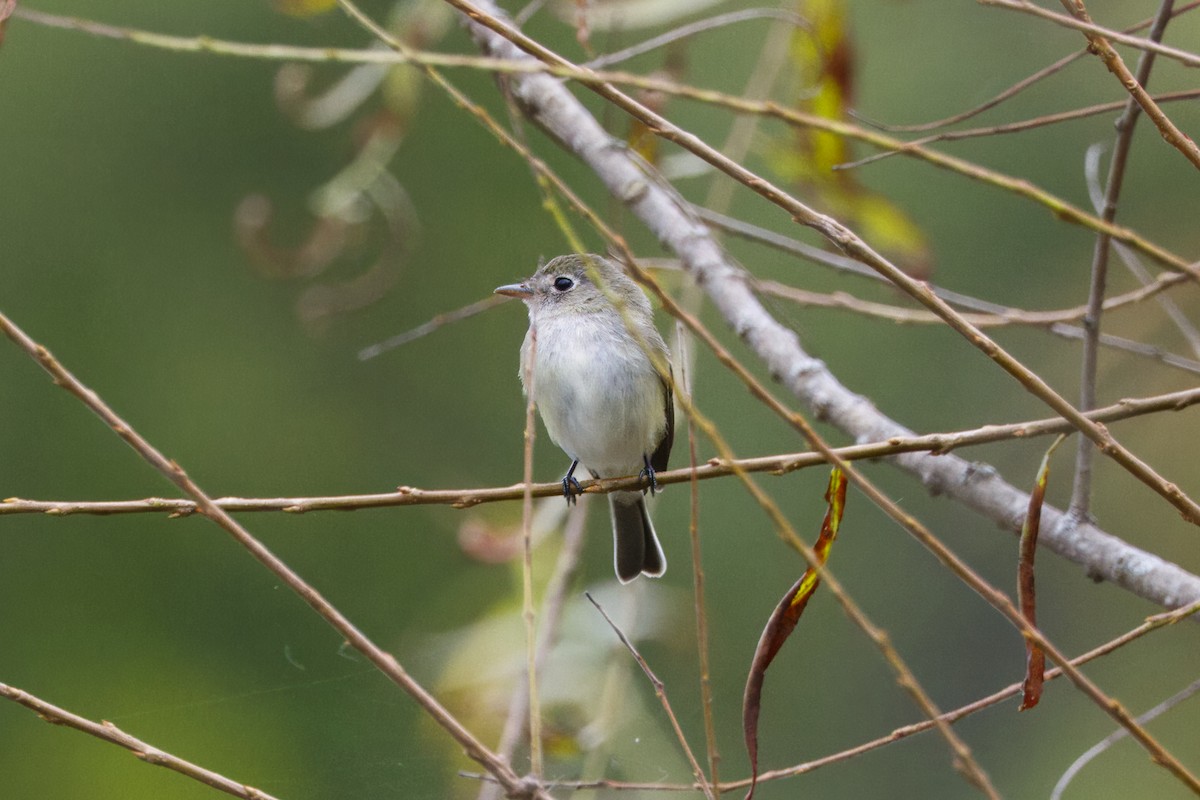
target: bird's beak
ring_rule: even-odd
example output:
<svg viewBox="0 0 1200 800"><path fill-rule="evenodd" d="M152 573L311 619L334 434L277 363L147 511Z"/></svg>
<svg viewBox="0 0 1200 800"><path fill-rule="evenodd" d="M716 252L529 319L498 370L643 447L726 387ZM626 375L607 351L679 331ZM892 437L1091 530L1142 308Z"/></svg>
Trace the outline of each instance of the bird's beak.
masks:
<svg viewBox="0 0 1200 800"><path fill-rule="evenodd" d="M494 294L504 295L521 299L532 297L533 291L525 282L519 284L509 284L498 287L494 290Z"/></svg>

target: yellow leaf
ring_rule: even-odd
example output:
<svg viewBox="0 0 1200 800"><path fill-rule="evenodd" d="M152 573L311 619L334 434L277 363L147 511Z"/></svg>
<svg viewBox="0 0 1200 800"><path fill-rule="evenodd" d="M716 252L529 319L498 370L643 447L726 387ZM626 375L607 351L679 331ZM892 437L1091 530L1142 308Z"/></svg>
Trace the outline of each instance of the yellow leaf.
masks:
<svg viewBox="0 0 1200 800"><path fill-rule="evenodd" d="M328 12L336 6L336 0L273 0L274 7L281 13L297 17L307 17L314 16Z"/></svg>

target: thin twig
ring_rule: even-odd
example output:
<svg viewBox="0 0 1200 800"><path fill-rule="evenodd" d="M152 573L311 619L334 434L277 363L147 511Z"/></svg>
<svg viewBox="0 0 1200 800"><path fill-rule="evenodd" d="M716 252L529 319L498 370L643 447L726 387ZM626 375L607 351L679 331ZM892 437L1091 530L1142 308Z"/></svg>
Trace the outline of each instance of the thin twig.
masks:
<svg viewBox="0 0 1200 800"><path fill-rule="evenodd" d="M256 788L232 780L218 773L171 754L123 731L112 723L107 721L98 722L82 717L15 687L0 683L0 697L13 701L33 711L42 719L47 722L72 728L128 750L141 760L149 764L164 767L233 796L253 800L277 800L274 796Z"/></svg>
<svg viewBox="0 0 1200 800"><path fill-rule="evenodd" d="M1124 109L1128 101L1115 101L1043 115L1024 120L962 130L945 132L916 139L910 142L910 146L922 146L935 143L985 137L991 137L1034 130L1039 128L1094 116ZM879 153L836 165L835 169L846 170L860 167L904 153L904 148ZM1200 96L1200 88L1152 95L1155 102L1162 103L1192 100Z"/></svg>
<svg viewBox="0 0 1200 800"><path fill-rule="evenodd" d="M1194 523L1200 524L1200 507L1173 485L1168 485L1144 463L1136 459L1104 429L1090 422L1039 378L982 333L964 322L952 309L876 253L846 227L814 211L739 164L733 164L699 140L610 85L599 83L588 87L650 127L657 134L684 147L792 213L795 220L819 231L834 243L877 270L933 310L938 311L952 327L975 344L1031 391L1090 437L1094 437L1112 457L1186 513ZM946 565L1065 668L1074 683L1098 705L1129 730L1156 761L1189 786L1200 788L1200 782L1128 715L1127 711L1066 662L1064 656L1036 629L1026 623L1006 596L982 580L918 523L842 462L838 464L852 481L870 496L871 500L910 531ZM472 32L488 50L503 50L487 39L495 35L549 63L564 63L564 59L505 23L492 3L486 3L487 11L465 0L445 0L465 13L474 25ZM996 793L962 741L943 725L938 728L954 750L958 764L975 786L992 795ZM836 458L810 428L793 415L792 421L803 428L804 435L833 464ZM796 546L832 589L834 582L807 546ZM886 650L889 663L902 674L904 666L885 639L871 635L875 643ZM928 714L932 704L915 683L906 686ZM773 506L767 498L760 499L754 483L744 482L765 509ZM856 615L855 621L863 631L873 633L870 623ZM848 597L837 596L848 612L853 607ZM645 198L647 189L643 182L634 198ZM773 520L780 531L787 527L786 520ZM639 279L646 283L648 276L638 274ZM541 109L529 109L536 116Z"/></svg>
<svg viewBox="0 0 1200 800"><path fill-rule="evenodd" d="M1152 40L1140 39L1094 25L1083 0L1062 0L1062 4L1072 16L1059 15L1023 0L982 0L986 4L1023 11L1068 27L1076 27L1083 32L1089 43L1088 50L1096 55L1158 128L1164 140L1187 158L1195 167L1200 168L1200 148L1171 121L1131 72L1109 40L1144 48L1147 53L1156 53L1179 60L1189 66L1200 66L1200 56L1164 46ZM1165 22L1169 17L1160 17Z"/></svg>
<svg viewBox="0 0 1200 800"><path fill-rule="evenodd" d="M959 113L945 118L924 123L905 125L887 124L876 121L866 121L859 113L852 116L880 129L896 133L911 132L923 132L949 126L973 117L996 106L1018 94L1030 86L1060 71L1071 63L1087 55L1089 50L1083 48L1050 64L1009 87L999 94L983 103ZM1130 34L1148 27L1152 24L1154 18L1147 18L1124 29L1123 33ZM1193 0L1175 11L1176 16L1192 10L1200 6L1200 0ZM1115 105L1118 109L1124 103L1119 103Z"/></svg>
<svg viewBox="0 0 1200 800"><path fill-rule="evenodd" d="M708 800L715 800L713 792L693 752L690 747L668 699L663 681L658 677L632 642L589 592L584 592L585 596L602 616L645 674L662 706L678 740L688 760L698 784Z"/></svg>
<svg viewBox="0 0 1200 800"><path fill-rule="evenodd" d="M763 293L806 306L837 309L902 324L941 324L942 320L931 312L921 309L911 309L863 300L841 290L830 294L806 291L774 281L758 281L755 286ZM1085 330L1065 321L1083 319L1087 307L1080 306L1075 308L1045 311L1026 311L1019 309L1004 309L997 313L965 313L962 318L980 328L1031 326L1045 328L1047 332L1064 339L1083 339ZM1200 361L1167 351L1158 346L1135 341L1122 337L1101 333L1097 341L1101 346L1153 361L1165 366L1195 374L1200 372ZM1120 296L1111 297L1101 305L1104 310L1127 308L1156 295L1158 300L1170 300L1157 293L1166 283L1152 279L1149 284ZM1160 278L1180 278L1176 273L1163 273Z"/></svg>
<svg viewBox="0 0 1200 800"><path fill-rule="evenodd" d="M703 208L692 206L691 210L708 225L735 235L840 271L882 283L888 283L887 279L856 260L814 246L777 232ZM980 313L968 317L973 323L982 326L1002 325L1008 319L1017 324L1040 325L1081 319L1087 308L1083 305L1068 309L1043 311L1028 311L980 299L933 284L926 284L931 291L951 305ZM1147 286L1107 299L1105 311L1135 303L1191 280L1190 274L1180 271L1161 274ZM755 287L773 287L771 282L757 281ZM928 311L921 311L931 320L940 318ZM925 317L913 317L913 321L924 321Z"/></svg>
<svg viewBox="0 0 1200 800"><path fill-rule="evenodd" d="M1200 329L1170 296L1155 291L1154 299L1191 347L1194 354L1200 358ZM1104 204L1104 192L1099 181L1099 161L1103 146L1095 143L1085 152L1085 176L1088 193L1094 208L1099 214ZM1122 244L1113 242L1113 246L1127 269L1138 281L1144 289L1148 289L1164 277L1177 277L1173 274L1161 273L1157 279L1153 277L1138 257ZM1111 301L1116 298L1108 298L1103 307L1106 312L1113 308Z"/></svg>
<svg viewBox="0 0 1200 800"><path fill-rule="evenodd" d="M120 417L92 390L83 384L54 358L48 350L33 340L4 315L0 313L0 330L50 374L56 384L68 391L96 414L146 461L192 499L196 510L223 528L257 560L271 571L395 684L409 694L434 721L455 739L468 755L495 776L514 795L549 800L548 796L536 783L519 777L467 729L431 694L405 671L396 658L379 647L315 589L238 523L192 480L180 465L168 459Z"/></svg>
<svg viewBox="0 0 1200 800"><path fill-rule="evenodd" d="M801 15L789 10L769 7L744 9L710 16L682 25L644 41L617 51L600 56L585 62L583 66L599 69L607 67L663 47L673 42L707 31L750 20L766 18L785 21L794 27L807 27L807 22Z"/></svg>
<svg viewBox="0 0 1200 800"><path fill-rule="evenodd" d="M456 508L467 508L486 503L523 499L526 483L511 486L467 489L423 489L405 486L391 493L297 497L257 498L222 497L212 501L227 512L268 512L303 513L332 510L345 511L413 505L449 505ZM926 452L942 455L963 447L1070 432L1073 426L1059 417L987 426L972 429L885 440L836 448L835 454L844 461L871 460L908 452ZM178 518L198 512L195 500L156 497L137 500L101 501L68 501L9 498L0 501L0 515L39 513L51 516L162 513ZM732 460L713 458L701 465L656 473L656 480L663 485L727 477L738 471L781 475L827 463L818 453L803 452ZM1182 410L1200 403L1200 388L1141 398L1128 398L1088 413L1089 418L1102 424L1153 413ZM579 482L585 494L598 494L642 488L642 478L630 476L611 479L586 479ZM561 482L535 483L529 488L533 497L562 496Z"/></svg>
<svg viewBox="0 0 1200 800"><path fill-rule="evenodd" d="M1059 800L1070 782L1086 764L1121 740L1128 736L1128 732L1123 728L1119 728L1079 756L1062 775L1052 791L1050 800ZM1200 691L1200 678L1191 684L1137 717L1139 723L1146 723L1174 708L1182 702Z"/></svg>
<svg viewBox="0 0 1200 800"><path fill-rule="evenodd" d="M1107 283L1108 261L1111 250L1111 238L1102 232L1097 234L1093 253L1086 313L1083 319L1084 332L1078 407L1084 412L1093 408L1098 400L1096 386L1101 318ZM1140 106L1136 97L1130 97L1115 126L1117 130L1100 217L1109 223L1115 219ZM1072 492L1067 512L1080 520L1089 517L1093 463L1096 449L1081 437L1077 450ZM1162 1L1149 34L1150 41L1161 41L1172 12L1173 0ZM1142 52L1137 67L1136 83L1145 87L1154 61L1154 53ZM1086 18L1086 11L1080 2L1076 12Z"/></svg>
<svg viewBox="0 0 1200 800"><path fill-rule="evenodd" d="M537 781L543 777L541 718L540 697L538 691L537 628L533 597L533 553L532 530L533 508L533 456L536 428L536 380L537 326L531 323L529 334L529 348L523 383L527 388L527 396L524 431L523 466L522 530L523 546L522 596L526 643L526 664L528 723L531 774Z"/></svg>
<svg viewBox="0 0 1200 800"><path fill-rule="evenodd" d="M540 612L539 640L536 665L540 672L557 637L563 610L571 584L578 571L585 538L588 497L582 496L577 499L576 512L567 516L562 538L562 545L553 571L544 592ZM496 748L497 755L509 763L521 737L527 729L529 696L528 681L518 681L514 688L501 736ZM488 782L481 789L478 800L500 800L502 788L497 782Z"/></svg>
<svg viewBox="0 0 1200 800"><path fill-rule="evenodd" d="M980 4L1020 11L1053 22L1058 25L1083 32L1091 41L1093 37L1099 37L1140 50L1152 52L1190 67L1200 67L1200 55L1094 24L1090 19L1082 19L1049 10L1023 0L979 0Z"/></svg>
<svg viewBox="0 0 1200 800"><path fill-rule="evenodd" d="M787 60L789 52L789 44L795 32L789 27L782 25L773 25L759 48L759 54L754 70L739 94L741 98L769 98L780 71ZM729 158L741 161L747 154L762 120L762 115L734 115L730 128L721 149ZM725 211L732 200L735 185L714 174L704 203L705 207L718 211Z"/></svg>
<svg viewBox="0 0 1200 800"><path fill-rule="evenodd" d="M364 361L375 357L391 349L404 345L435 332L443 326L458 322L494 307L508 300L505 296L490 295L484 299L471 303L452 311L438 314L419 326L362 349L358 353L358 359Z"/></svg>
<svg viewBox="0 0 1200 800"><path fill-rule="evenodd" d="M973 325L982 328L1016 325L1043 326L1052 334L1067 339L1082 339L1082 329L1065 323L1083 318L1087 305L1067 309L1029 311L979 299L932 284L926 284L930 291L952 305L979 313L966 313L962 317ZM705 209L693 207L699 217L714 227L847 273L885 283L887 279L856 261L820 249L770 230ZM776 281L759 280L754 283L755 290L789 300L827 307L845 309L904 323L943 323L942 318L927 309L906 309L865 301L843 292L827 295L800 290ZM1166 366L1194 373L1200 371L1200 362L1164 350L1159 347L1101 333L1100 344L1155 361ZM1109 298L1102 305L1106 311L1132 306L1192 279L1186 273L1164 272L1143 286ZM1130 259L1134 256L1122 245L1113 243Z"/></svg>
<svg viewBox="0 0 1200 800"><path fill-rule="evenodd" d="M851 123L789 109L773 101L755 101L659 79L626 73L587 70L564 61L560 64L548 64L533 60L484 58L425 52L406 47L401 52L312 48L227 42L205 37L177 37L19 9L31 21L175 51L206 53L274 60L357 63L412 63L427 69L436 66L476 68L511 75L541 73L572 79L587 85L620 84L646 90L678 95L695 101L718 105L740 114L755 114L778 119L793 126L808 127L864 142L888 151L895 150L1045 206L1060 220L1104 232L1172 270L1185 272L1200 281L1200 267L1152 242L1130 229L1105 223L1096 216L1030 183L952 156L907 143Z"/></svg>
<svg viewBox="0 0 1200 800"><path fill-rule="evenodd" d="M705 596L705 581L699 527L699 482L694 471L697 464L695 422L688 416L689 463L693 466L693 479L689 482L690 496L689 531L692 546L693 581L700 689L710 779L716 795L720 795L720 753L717 741L710 659L709 626ZM765 98L769 96L787 57L790 41L795 32L791 25L776 24L771 27L760 48L753 72L746 81L739 95L749 98ZM759 114L734 116L721 150L732 158L740 160L748 154L762 118ZM681 381L688 396L692 393L691 367L694 363L693 337L685 323L676 322L676 338L680 345ZM725 209L733 199L734 185L714 174L704 204L711 208ZM703 300L703 292L689 274L679 300L680 305L694 315L698 313Z"/></svg>
<svg viewBox="0 0 1200 800"><path fill-rule="evenodd" d="M700 535L699 481L697 476L698 462L696 443L697 434L694 420L688 415L687 422L689 465L692 475L689 485L689 538L691 543L694 610L701 704L703 714L707 757L709 769L708 779L716 795L720 794L719 764L720 759L713 703L710 657L711 653L705 586L705 578ZM690 395L693 389L693 383L688 365L693 362L687 351L675 353L679 363L681 388ZM677 340L682 346L685 341L689 351L691 339L686 335L686 327L677 321Z"/></svg>
<svg viewBox="0 0 1200 800"><path fill-rule="evenodd" d="M935 724L931 719L899 727L883 736L814 760L763 773L758 776L758 782L786 779L813 772L822 768L847 761L874 750L891 745L898 741L931 730ZM1186 607L1151 617L1137 627L1071 660L1073 666L1078 667L1112 652L1146 635L1200 612L1200 600ZM608 780L593 781L560 781L553 785L567 789L595 789L685 791L700 789L696 784L639 783ZM1022 682L1015 682L996 692L941 715L941 721L952 724L1019 695L1022 690ZM722 783L719 790L726 791L749 787L750 778ZM1056 667L1046 671L1046 680L1050 681L1063 677L1063 669ZM490 776L473 776L492 781Z"/></svg>

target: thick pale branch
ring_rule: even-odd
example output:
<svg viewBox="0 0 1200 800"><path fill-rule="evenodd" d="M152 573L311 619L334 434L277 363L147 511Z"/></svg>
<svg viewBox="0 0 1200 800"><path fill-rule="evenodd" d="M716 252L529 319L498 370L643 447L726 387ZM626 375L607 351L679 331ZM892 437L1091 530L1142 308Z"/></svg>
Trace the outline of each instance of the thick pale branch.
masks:
<svg viewBox="0 0 1200 800"><path fill-rule="evenodd" d="M682 261L717 304L732 299L712 285L714 277L728 280L722 289L748 302L772 327L780 328L750 293L741 275L682 201L649 166L632 158L625 148L618 149L596 121L560 84L545 85L540 75L514 79L512 92L531 117L599 175L613 194L627 204ZM920 284L881 257L845 226L812 210L753 172L721 155L692 134L681 129L610 85L600 83L588 87L648 126L654 133L680 145L791 213L796 221L818 230L841 249L876 270L935 312L996 362L1130 471L1184 511L1188 518L1200 525L1200 507L1121 446L1103 427L1086 419L1041 380ZM1125 728L1150 753L1152 758L1188 786L1200 790L1200 781L1166 750L1119 704L1068 663L1061 651L1021 617L1008 599L972 574L926 530L881 495L870 493L873 501L899 522L959 575L1061 666L1075 685ZM549 63L566 63L561 57L511 27L497 16L500 12L490 1L477 5L461 0L445 0L468 16L472 35L485 51L512 58L524 50ZM974 786L989 794L995 793L985 773L974 763L966 746L943 725L937 727L956 753L957 763ZM821 448L828 461L838 459L807 430L804 437ZM795 349L800 347L794 332L783 329ZM670 208L671 225L655 212ZM821 574L820 566L806 549L805 558ZM734 323L734 329L747 340L749 331ZM851 477L851 481L866 492L872 487ZM919 698L923 710L932 705ZM834 589L829 574L822 577ZM787 379L773 369L774 378ZM769 365L772 358L760 351Z"/></svg>
<svg viewBox="0 0 1200 800"><path fill-rule="evenodd" d="M729 324L766 364L774 377L826 419L860 441L880 441L913 433L884 415L867 400L842 386L823 363L804 352L795 333L774 319L756 297L742 270L732 263L704 225L670 187L664 185L618 141L614 140L556 78L529 74L512 80L513 93L539 125L589 166L605 184L690 270ZM1041 541L1056 552L1085 566L1090 575L1108 580L1169 608L1200 598L1200 580L1155 557L1137 560L1137 568L1122 559L1127 546L1094 526L1073 523L1052 507L1045 507ZM1018 530L1029 496L1007 483L991 469L953 456L907 455L897 456L894 462L916 475L933 491L949 495L1013 530ZM522 50L481 24L471 24L472 33L489 54L513 59L522 57Z"/></svg>
<svg viewBox="0 0 1200 800"><path fill-rule="evenodd" d="M696 135L678 126L608 83L589 83L587 87L649 128L655 134L684 148L790 214L797 223L812 228L845 253L867 265L942 318L947 325L1018 381L1026 390L1070 422L1098 446L1099 450L1179 510L1185 520L1200 527L1200 504L1120 443L1101 425L1093 423L1037 375L933 293L923 282L913 278L870 247L852 230L834 218L816 211L768 180L713 149ZM648 166L632 159L627 150L613 154L611 139L601 130L602 151L576 149L581 132L558 128L552 132L597 171L599 160L614 168L616 158L624 162L624 176L614 174L609 189L636 212L659 190L664 194L659 200L673 203L681 225L671 230L654 230L669 247L689 247L680 237L697 238L691 231L696 219ZM550 64L570 66L570 62L496 17L494 3L473 4L465 0L445 0L472 20L473 33L484 48L516 58L521 51ZM738 273L715 242L710 241L711 249L697 262L678 251L683 261L714 300L719 299L705 280L710 271L723 271L731 277ZM560 112L561 108L543 108L533 116L551 131L545 111ZM539 82L540 76L532 75L514 79L514 84L528 86ZM510 50L503 52L489 40L503 41ZM564 97L559 103L575 99L563 89ZM641 174L635 178L627 172L634 170ZM593 130L600 128L592 119Z"/></svg>

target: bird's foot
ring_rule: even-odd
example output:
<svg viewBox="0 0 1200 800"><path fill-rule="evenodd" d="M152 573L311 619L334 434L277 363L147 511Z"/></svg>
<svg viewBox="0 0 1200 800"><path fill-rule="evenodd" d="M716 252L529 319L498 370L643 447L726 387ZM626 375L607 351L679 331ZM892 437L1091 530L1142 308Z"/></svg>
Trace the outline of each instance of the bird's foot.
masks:
<svg viewBox="0 0 1200 800"><path fill-rule="evenodd" d="M563 493L568 505L577 503L576 497L582 494L583 490L577 479L568 474L562 480Z"/></svg>
<svg viewBox="0 0 1200 800"><path fill-rule="evenodd" d="M573 474L578 465L579 461L574 459L568 471L562 480L563 493L568 505L569 506L577 502L576 497L584 492L577 479L573 478Z"/></svg>
<svg viewBox="0 0 1200 800"><path fill-rule="evenodd" d="M639 478L649 482L646 489L643 489L643 493L648 490L653 497L659 488L656 477L656 473L648 458L644 454L643 458L644 462L644 467L639 473Z"/></svg>

